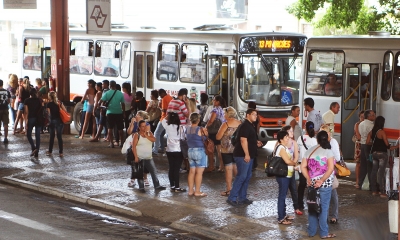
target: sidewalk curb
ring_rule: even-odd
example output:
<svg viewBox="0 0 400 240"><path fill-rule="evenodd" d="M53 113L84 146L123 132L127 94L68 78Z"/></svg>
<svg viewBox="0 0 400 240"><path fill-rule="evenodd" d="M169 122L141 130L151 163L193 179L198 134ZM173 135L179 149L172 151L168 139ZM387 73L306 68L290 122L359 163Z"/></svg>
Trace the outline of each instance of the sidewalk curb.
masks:
<svg viewBox="0 0 400 240"><path fill-rule="evenodd" d="M93 198L78 194L74 194L67 192L51 187L44 186L39 184L29 182L11 177L4 177L0 180L9 184L32 190L45 193L51 195L82 203L97 207L103 208L109 210L120 213L136 217L142 216L142 212L138 210L134 209L118 204L107 201L101 199Z"/></svg>
<svg viewBox="0 0 400 240"><path fill-rule="evenodd" d="M235 237L227 234L220 231L211 229L207 227L203 227L198 225L180 221L176 221L169 225L173 228L178 229L189 232L201 235L211 239L243 239L241 238Z"/></svg>

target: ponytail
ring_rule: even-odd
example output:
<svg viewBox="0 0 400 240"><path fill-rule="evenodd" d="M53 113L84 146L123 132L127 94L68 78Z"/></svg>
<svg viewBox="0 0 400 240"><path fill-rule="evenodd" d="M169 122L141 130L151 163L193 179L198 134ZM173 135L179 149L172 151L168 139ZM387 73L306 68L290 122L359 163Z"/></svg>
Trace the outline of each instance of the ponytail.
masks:
<svg viewBox="0 0 400 240"><path fill-rule="evenodd" d="M324 149L331 149L331 147L330 143L328 139L328 133L325 131L320 131L317 135L317 141L320 146Z"/></svg>

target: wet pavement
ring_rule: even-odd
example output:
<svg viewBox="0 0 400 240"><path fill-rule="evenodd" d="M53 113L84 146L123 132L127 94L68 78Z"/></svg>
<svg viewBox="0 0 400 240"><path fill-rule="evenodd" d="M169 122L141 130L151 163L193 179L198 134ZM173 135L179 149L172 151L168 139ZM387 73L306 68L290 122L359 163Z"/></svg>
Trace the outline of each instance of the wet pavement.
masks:
<svg viewBox="0 0 400 240"><path fill-rule="evenodd" d="M0 176L2 181L19 186L76 201L131 216L136 219L154 219L179 232L191 233L195 236L206 239L319 239L318 235L312 238L307 236L307 209L302 216L297 216L291 226L277 225L277 206L278 186L274 178L267 178L262 168L262 163L253 173L248 192L248 198L255 201L251 205L241 208L234 208L226 203L226 197L220 196L220 192L225 190L225 178L222 172L203 173L202 191L208 194L207 198L189 196L185 193L173 193L168 190L155 191L149 175L150 184L145 193L139 192L137 188L129 188L130 166L126 165L126 161L119 148L110 149L107 142L90 143L88 135L84 140L75 138L73 134L64 136L64 157L58 157L58 147L56 139L52 156L45 155L49 140L49 134L41 134L41 148L38 159L30 157L30 147L24 135L9 135L9 145L0 144ZM387 200L371 195L369 191L355 190L353 173L349 178L339 179L339 220L337 224L330 224L330 232L335 233L338 239L394 239L398 237L389 232ZM153 157L158 170L158 176L161 184L168 187L168 164L166 156ZM259 151L259 163L263 162L268 152L268 145ZM289 192L286 201L288 214L294 213ZM187 187L187 173L181 173L181 188ZM354 163L348 165L354 170Z"/></svg>

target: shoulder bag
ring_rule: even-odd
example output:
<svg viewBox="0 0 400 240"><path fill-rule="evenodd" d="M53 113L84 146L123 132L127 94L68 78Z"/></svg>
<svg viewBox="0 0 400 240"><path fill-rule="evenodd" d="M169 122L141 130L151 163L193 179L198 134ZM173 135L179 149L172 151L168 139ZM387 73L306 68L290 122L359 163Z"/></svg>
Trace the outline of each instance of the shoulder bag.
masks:
<svg viewBox="0 0 400 240"><path fill-rule="evenodd" d="M217 116L210 126L207 126L207 130L209 134L214 134L218 133L220 127L222 123L220 119L217 117L219 116Z"/></svg>
<svg viewBox="0 0 400 240"><path fill-rule="evenodd" d="M62 103L59 103L59 112L61 121L65 124L67 124L71 123L71 118L69 114L61 107Z"/></svg>
<svg viewBox="0 0 400 240"><path fill-rule="evenodd" d="M160 118L161 116L161 111L159 107L158 108L158 103L157 103L155 108L153 105L148 113L149 118L149 122L152 122ZM152 103L155 104L155 102Z"/></svg>
<svg viewBox="0 0 400 240"><path fill-rule="evenodd" d="M110 103L114 96L117 90L114 90L114 92L109 100L107 101L102 102L102 104L100 108L101 109L101 113L104 117L106 115L106 111L108 108L109 103Z"/></svg>
<svg viewBox="0 0 400 240"><path fill-rule="evenodd" d="M373 162L372 147L373 149L374 142L376 138L377 134L381 129L379 129L376 133L371 146L370 152L368 156L368 161Z"/></svg>
<svg viewBox="0 0 400 240"><path fill-rule="evenodd" d="M212 140L206 136L202 127L201 128L200 126L201 130L203 136L202 139L205 149L207 155L214 155L214 144Z"/></svg>
<svg viewBox="0 0 400 240"><path fill-rule="evenodd" d="M288 166L282 158L282 157L275 156L278 149L281 144L279 144L275 149L273 155L268 156L267 159L265 171L268 177L274 176L281 177L286 177L288 174Z"/></svg>
<svg viewBox="0 0 400 240"><path fill-rule="evenodd" d="M340 161L335 164L335 171L337 176L341 177L345 177L350 176L351 172L347 167L342 157L342 155Z"/></svg>

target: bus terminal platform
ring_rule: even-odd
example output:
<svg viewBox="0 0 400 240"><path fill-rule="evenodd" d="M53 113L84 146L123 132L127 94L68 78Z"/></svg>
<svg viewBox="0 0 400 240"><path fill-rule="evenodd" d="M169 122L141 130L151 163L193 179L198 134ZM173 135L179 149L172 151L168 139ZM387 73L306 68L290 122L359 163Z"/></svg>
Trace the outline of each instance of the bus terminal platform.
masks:
<svg viewBox="0 0 400 240"><path fill-rule="evenodd" d="M277 223L277 209L278 185L275 178L267 178L262 165L269 151L265 148L259 149L258 168L254 171L249 185L248 198L254 201L251 205L235 208L226 203L226 197L219 195L225 188L225 175L219 172L204 173L201 190L209 195L205 197L188 196L187 192L176 193L169 190L167 157L160 154L154 157L161 185L166 186L167 190L155 191L149 175L150 184L145 193L140 192L137 185L133 188L128 187L131 170L119 148L107 148L108 142L99 142L91 143L88 135L83 139L75 139L75 134L63 135L64 145L64 157L57 156L58 148L56 139L52 156L45 156L48 147L49 133L41 134L41 145L38 159L30 157L31 149L25 135L13 135L9 132L9 143L0 145L0 178L2 182L87 204L108 211L126 216L137 221L154 219L162 223L162 227L195 239L320 239L318 234L311 238L307 236L307 208L302 215L296 215L292 225L286 226ZM388 200L372 195L370 191L357 190L354 186L354 163L347 161L352 173L351 177L339 179L339 213L338 224L329 224L330 232L337 235L336 239L397 239L397 235L389 232ZM286 199L287 214L294 215L294 210L289 192ZM181 188L187 188L187 173L181 173Z"/></svg>

